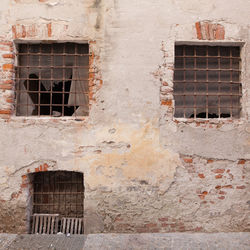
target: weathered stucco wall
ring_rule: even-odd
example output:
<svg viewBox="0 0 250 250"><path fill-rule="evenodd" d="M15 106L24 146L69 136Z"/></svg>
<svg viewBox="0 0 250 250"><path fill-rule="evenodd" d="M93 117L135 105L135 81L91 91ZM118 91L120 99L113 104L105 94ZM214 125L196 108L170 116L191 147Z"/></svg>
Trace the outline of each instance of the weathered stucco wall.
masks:
<svg viewBox="0 0 250 250"><path fill-rule="evenodd" d="M85 189L85 233L114 232L152 232L197 231L209 232L224 231L249 231L250 192L249 188L250 168L250 126L248 120L250 109L249 91L250 87L249 9L250 2L243 0L238 1L172 0L139 0L135 1L119 0L2 0L0 11L0 61L1 65L0 78L0 139L0 232L27 232L28 202L28 173L47 170L70 170L83 172ZM90 50L93 54L91 62L91 96L89 117L76 120L72 118L33 118L15 117L13 110L14 96L14 87L15 43L21 40L87 41L90 45ZM173 119L174 104L172 92L173 80L174 44L179 41L194 42L214 42L213 39L222 44L240 42L242 46L242 113L240 119L202 120ZM210 23L219 25L218 36L210 37L205 33L200 34L197 23L201 25Z"/></svg>

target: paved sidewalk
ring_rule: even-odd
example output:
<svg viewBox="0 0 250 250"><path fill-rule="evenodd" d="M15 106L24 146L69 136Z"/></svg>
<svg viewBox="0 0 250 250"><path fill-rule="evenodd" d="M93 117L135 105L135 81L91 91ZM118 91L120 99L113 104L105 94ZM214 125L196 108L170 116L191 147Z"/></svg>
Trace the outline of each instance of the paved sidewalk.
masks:
<svg viewBox="0 0 250 250"><path fill-rule="evenodd" d="M78 250L128 250L151 250L155 249L178 250L211 250L219 249L232 250L250 250L250 233L216 233L212 234L200 233L170 233L166 234L108 234L76 235L72 235L68 236L64 235L27 235L5 234L0 234L0 249L3 250Z"/></svg>

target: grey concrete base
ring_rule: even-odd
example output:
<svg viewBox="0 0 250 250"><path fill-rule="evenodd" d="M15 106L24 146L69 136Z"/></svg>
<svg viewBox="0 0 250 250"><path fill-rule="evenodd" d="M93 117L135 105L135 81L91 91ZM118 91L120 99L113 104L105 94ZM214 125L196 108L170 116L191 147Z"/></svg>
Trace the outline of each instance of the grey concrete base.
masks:
<svg viewBox="0 0 250 250"><path fill-rule="evenodd" d="M250 250L250 233L216 233L214 234L198 233L193 234L189 233L172 233L170 234L96 234L79 236L75 235L68 236L62 235L26 235L4 234L0 234L0 250L35 250L39 249L44 250L83 250L81 249L88 250L92 249L95 250L139 249L173 249L180 250L185 249L196 250L200 249L204 250L209 249L214 250L214 249L237 250Z"/></svg>

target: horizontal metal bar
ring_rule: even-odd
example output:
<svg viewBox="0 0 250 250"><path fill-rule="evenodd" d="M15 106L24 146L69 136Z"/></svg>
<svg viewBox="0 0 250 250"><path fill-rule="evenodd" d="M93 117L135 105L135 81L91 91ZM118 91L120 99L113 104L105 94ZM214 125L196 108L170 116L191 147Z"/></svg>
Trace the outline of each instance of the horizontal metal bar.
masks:
<svg viewBox="0 0 250 250"><path fill-rule="evenodd" d="M59 78L36 78L38 79L34 78L25 78L17 77L15 78L18 82L18 80L28 80L32 81L36 80L43 81L43 80L46 81L88 81L91 79L89 78L73 79L69 78L63 78L65 79Z"/></svg>
<svg viewBox="0 0 250 250"><path fill-rule="evenodd" d="M176 108L186 108L184 109L188 108L192 109L203 108L217 108L215 109L222 108L226 108L230 110L235 109L239 109L242 107L238 106L221 106L223 105L217 106L219 105L215 106L205 106L207 105L201 106L185 106L176 104L175 107Z"/></svg>
<svg viewBox="0 0 250 250"><path fill-rule="evenodd" d="M45 94L50 94L51 92L52 96L54 94L83 94L87 95L90 93L88 92L81 91L77 92L69 92L53 91L54 90L48 91L37 91L21 90L17 90L15 91L19 93L38 94L40 93Z"/></svg>
<svg viewBox="0 0 250 250"><path fill-rule="evenodd" d="M65 69L70 68L68 69L77 68L85 68L90 69L89 66L72 66L74 65L70 66L57 66L53 65L41 66L35 65L37 66L31 65L22 66L18 65L20 66L16 66L14 67L18 69L19 67L20 69L25 68L27 69L32 68L47 69L51 70L52 69Z"/></svg>
<svg viewBox="0 0 250 250"><path fill-rule="evenodd" d="M175 71L203 71L201 72L206 71L230 71L241 72L241 70L239 69L231 69L233 68L227 69L217 68L217 69L201 68L175 68Z"/></svg>
<svg viewBox="0 0 250 250"><path fill-rule="evenodd" d="M221 84L226 83L237 84L241 84L241 82L231 81L226 80L228 81L220 81L222 80L214 81L202 81L194 80L190 81L184 80L186 81L180 80L182 81L178 80L174 80L174 83L185 83L183 84L188 83L196 83L200 84L215 83L220 83L218 84L223 83Z"/></svg>
<svg viewBox="0 0 250 250"><path fill-rule="evenodd" d="M216 58L221 59L219 58L226 59L236 59L241 60L241 58L240 57L222 56L217 56L201 55L175 55L175 58Z"/></svg>
<svg viewBox="0 0 250 250"><path fill-rule="evenodd" d="M237 96L241 97L243 95L239 93L225 92L217 92L219 93L215 92L193 92L187 93L189 92L176 93L176 92L172 95L177 96Z"/></svg>
<svg viewBox="0 0 250 250"><path fill-rule="evenodd" d="M80 56L84 56L82 57L86 56L87 57L92 56L94 55L90 53L88 54L81 54L77 53L79 54L75 53L76 54L68 53L58 53L54 52L48 53L39 52L35 53L37 52L29 53L31 52L23 53L17 52L16 55L24 56L25 55L43 56L78 56L76 57Z"/></svg>
<svg viewBox="0 0 250 250"><path fill-rule="evenodd" d="M56 192L50 191L52 192L33 192L34 195L38 194L39 195L47 194L60 195L65 195L66 193L73 194L84 194L84 192L73 192L75 191L71 192L72 191L65 192L67 191L61 192Z"/></svg>

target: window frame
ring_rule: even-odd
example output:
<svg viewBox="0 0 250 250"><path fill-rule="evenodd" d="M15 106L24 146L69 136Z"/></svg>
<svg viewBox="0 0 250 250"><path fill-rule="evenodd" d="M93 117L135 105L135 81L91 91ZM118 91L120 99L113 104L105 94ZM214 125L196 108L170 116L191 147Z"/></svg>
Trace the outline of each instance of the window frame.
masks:
<svg viewBox="0 0 250 250"><path fill-rule="evenodd" d="M247 62L246 53L246 41L207 41L188 41L182 40L180 41L175 41L172 46L173 50L173 53L170 53L173 55L172 68L173 66L171 79L172 83L172 98L173 103L172 110L172 117L173 121L180 122L184 122L188 121L189 123L193 121L196 122L201 122L205 121L211 123L215 123L215 124L228 121L229 122L238 122L242 120L247 120L246 104L245 99L246 101L246 92L243 90L247 87L245 86L246 78L246 74L245 76L246 68L246 60ZM195 117L197 118L179 117L175 117L175 110L176 108L174 94L174 83L175 61L175 47L180 45L203 46L222 46L230 47L232 46L240 48L240 71L239 82L241 85L240 108L240 112L239 117L229 117L207 118L203 118Z"/></svg>
<svg viewBox="0 0 250 250"><path fill-rule="evenodd" d="M14 41L15 61L14 83L15 87L14 92L14 111L12 117L12 119L23 120L23 121L28 120L39 120L58 119L64 121L70 120L81 121L85 120L89 117L90 107L90 101L91 92L90 94L91 88L90 89L91 83L91 81L94 81L94 79L91 79L91 69L93 62L93 48L92 43L94 42L87 40L59 40L61 41L55 40L28 40L18 39ZM48 115L18 115L16 114L17 110L17 95L16 91L17 81L17 72L16 68L18 65L18 50L20 45L25 44L35 45L40 44L67 44L65 43L80 44L87 45L88 47L88 110L89 108L88 113L87 115L79 115L63 116L63 115L56 117L58 116Z"/></svg>

